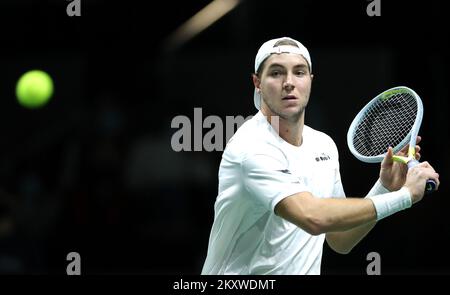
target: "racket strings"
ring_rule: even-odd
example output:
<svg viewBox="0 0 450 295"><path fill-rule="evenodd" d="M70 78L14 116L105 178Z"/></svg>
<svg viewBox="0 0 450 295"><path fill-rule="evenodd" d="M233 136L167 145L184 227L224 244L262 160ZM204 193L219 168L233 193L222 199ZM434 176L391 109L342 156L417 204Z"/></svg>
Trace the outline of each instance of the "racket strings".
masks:
<svg viewBox="0 0 450 295"><path fill-rule="evenodd" d="M376 156L384 154L389 146L395 147L401 143L405 137L407 137L416 119L417 113L417 102L414 96L406 92L392 94L390 97L378 99L369 109L361 119L353 137L353 145L357 152L365 156Z"/></svg>

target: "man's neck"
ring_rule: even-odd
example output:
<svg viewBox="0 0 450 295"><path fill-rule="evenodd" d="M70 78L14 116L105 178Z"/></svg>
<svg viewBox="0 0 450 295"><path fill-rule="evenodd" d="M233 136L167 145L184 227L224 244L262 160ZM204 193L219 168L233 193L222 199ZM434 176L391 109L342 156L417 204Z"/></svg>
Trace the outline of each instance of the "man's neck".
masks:
<svg viewBox="0 0 450 295"><path fill-rule="evenodd" d="M291 121L278 116L270 115L268 116L263 113L267 119L270 124L276 129L278 129L278 135L287 142L295 146L301 146L303 140L302 133L303 135L304 119L304 112L302 112L298 119Z"/></svg>

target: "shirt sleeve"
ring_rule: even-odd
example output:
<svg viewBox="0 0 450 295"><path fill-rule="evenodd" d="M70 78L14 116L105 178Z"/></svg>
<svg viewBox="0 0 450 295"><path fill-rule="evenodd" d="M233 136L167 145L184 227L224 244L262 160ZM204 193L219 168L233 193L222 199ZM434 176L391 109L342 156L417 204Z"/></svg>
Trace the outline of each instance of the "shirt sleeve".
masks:
<svg viewBox="0 0 450 295"><path fill-rule="evenodd" d="M335 172L336 174L335 178L335 182L333 190L332 196L336 198L346 198L346 197L342 183L340 174L339 167L337 167Z"/></svg>
<svg viewBox="0 0 450 295"><path fill-rule="evenodd" d="M262 154L257 154L247 157L241 164L243 176L243 182L247 191L258 203L263 205L267 209L273 211L277 203L283 199L296 193L307 191L307 189L300 178L292 174L288 169L286 161L282 161L283 157L278 158L274 155Z"/></svg>

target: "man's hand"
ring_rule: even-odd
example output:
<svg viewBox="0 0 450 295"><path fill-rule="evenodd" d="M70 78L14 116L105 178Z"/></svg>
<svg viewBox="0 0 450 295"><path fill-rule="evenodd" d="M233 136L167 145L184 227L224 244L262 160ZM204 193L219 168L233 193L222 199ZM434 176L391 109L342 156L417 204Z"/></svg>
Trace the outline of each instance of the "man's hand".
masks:
<svg viewBox="0 0 450 295"><path fill-rule="evenodd" d="M384 187L391 191L397 191L405 184L408 168L406 164L401 163L393 161L393 151L391 147L389 147L386 155L381 164L380 175L380 180ZM416 147L415 155L417 160L421 159L420 158L420 146L417 145L421 140L421 138L419 135L416 140ZM409 145L407 145L400 151L395 155L403 156L407 157Z"/></svg>
<svg viewBox="0 0 450 295"><path fill-rule="evenodd" d="M439 185L439 175L429 163L425 161L409 169L407 173L407 178L404 186L408 188L411 194L411 197L413 204L419 201L423 198L425 190L426 181L429 179L433 179L437 184L436 189L438 189Z"/></svg>

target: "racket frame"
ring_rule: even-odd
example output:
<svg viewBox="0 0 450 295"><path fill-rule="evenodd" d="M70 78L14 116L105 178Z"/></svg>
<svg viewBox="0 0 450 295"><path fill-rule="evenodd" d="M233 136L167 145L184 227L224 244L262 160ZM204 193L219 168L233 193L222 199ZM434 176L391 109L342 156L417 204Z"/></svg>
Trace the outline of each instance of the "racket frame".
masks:
<svg viewBox="0 0 450 295"><path fill-rule="evenodd" d="M364 156L357 152L353 145L353 136L361 120L372 106L380 99L385 99L389 95L393 95L400 92L407 92L413 96L417 103L417 112L415 121L410 131L400 143L393 147L393 152L394 154L398 152L409 143L408 153L408 157L394 155L392 160L406 164L412 160L415 160L415 151L416 139L422 122L423 114L423 105L419 95L413 90L405 86L398 86L389 89L381 93L374 98L363 107L352 122L347 133L347 144L352 154L361 161L369 163L379 163L385 158L386 153L375 156Z"/></svg>

